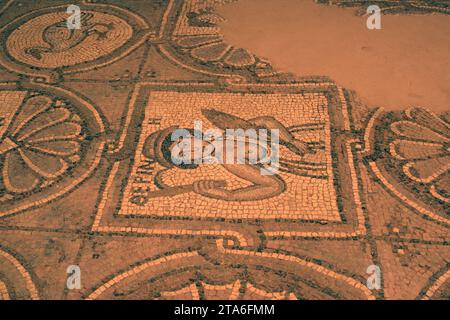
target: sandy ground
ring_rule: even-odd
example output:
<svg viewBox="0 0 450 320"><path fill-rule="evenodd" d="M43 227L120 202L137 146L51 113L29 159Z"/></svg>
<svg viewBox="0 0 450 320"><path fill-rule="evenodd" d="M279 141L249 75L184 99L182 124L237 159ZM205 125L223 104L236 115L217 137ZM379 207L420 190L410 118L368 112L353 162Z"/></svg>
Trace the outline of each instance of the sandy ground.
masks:
<svg viewBox="0 0 450 320"><path fill-rule="evenodd" d="M450 16L438 14L428 15L382 15L382 30L369 30L366 26L367 16L356 16L354 9L332 6L318 5L312 1L300 0L243 0L220 8L219 13L228 20L221 24L222 32L229 43L245 48L258 55L267 58L281 71L290 72L300 76L315 75L327 75L344 87L355 90L366 104L373 106L380 106L390 109L403 109L413 106L423 106L438 112L449 111L450 104Z"/></svg>

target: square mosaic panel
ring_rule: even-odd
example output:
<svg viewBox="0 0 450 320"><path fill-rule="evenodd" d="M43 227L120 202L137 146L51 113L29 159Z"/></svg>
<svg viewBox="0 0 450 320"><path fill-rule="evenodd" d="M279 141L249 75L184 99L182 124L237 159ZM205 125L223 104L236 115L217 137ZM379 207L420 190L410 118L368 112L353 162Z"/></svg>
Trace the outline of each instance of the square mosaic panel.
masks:
<svg viewBox="0 0 450 320"><path fill-rule="evenodd" d="M201 217L277 219L275 218L340 221L336 200L336 194L333 184L333 173L331 157L330 132L330 122L327 101L324 95L316 93L294 94L275 94L205 93L152 91L145 109L145 118L136 151L134 163L121 200L122 206L119 214L140 215ZM199 180L226 180L228 189L238 189L250 183L230 173L221 164L204 164L193 170L174 168L167 170L161 165L145 157L142 152L146 137L158 130L176 125L182 128L192 128L195 121L202 121L204 131L214 127L201 113L202 108L211 108L238 116L244 119L250 119L261 115L272 116L291 130L294 136L319 147L315 153L300 157L285 147L280 150L280 158L290 164L290 168L298 168L297 173L287 172L279 172L280 177L286 182L286 191L276 197L255 201L227 201L210 198L191 192L171 197L152 197L152 192L159 190L155 179L159 178L168 188L183 185L189 185ZM150 199L144 203L138 203L132 200L141 195L144 188ZM151 119L160 119L157 125Z"/></svg>

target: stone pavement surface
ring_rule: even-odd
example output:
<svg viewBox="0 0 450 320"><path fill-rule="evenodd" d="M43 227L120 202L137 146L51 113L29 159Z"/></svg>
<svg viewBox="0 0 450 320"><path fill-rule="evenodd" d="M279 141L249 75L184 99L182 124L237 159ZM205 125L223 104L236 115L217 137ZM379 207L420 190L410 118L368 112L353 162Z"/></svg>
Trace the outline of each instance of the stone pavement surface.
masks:
<svg viewBox="0 0 450 320"><path fill-rule="evenodd" d="M268 61L224 42L217 24L221 19L214 9L230 0L80 1L81 29L69 30L66 26L68 0L22 1L0 1L0 299L449 299L450 115L437 115L421 107L394 113L362 105L354 94L326 77L298 77L275 70ZM203 130L232 128L234 122L284 128L289 138L280 144L280 167L277 175L263 178L255 175L255 166L235 167L213 163L186 168L171 164L165 156L165 135L174 126L192 129L196 120L203 122ZM445 1L401 1L394 13L448 11ZM80 289L69 289L66 282L79 273L67 274L69 266L79 266ZM367 287L367 281L377 280L373 265L380 269L380 288ZM306 144L308 152L299 152L293 144ZM365 1L352 1L352 5L365 6Z"/></svg>

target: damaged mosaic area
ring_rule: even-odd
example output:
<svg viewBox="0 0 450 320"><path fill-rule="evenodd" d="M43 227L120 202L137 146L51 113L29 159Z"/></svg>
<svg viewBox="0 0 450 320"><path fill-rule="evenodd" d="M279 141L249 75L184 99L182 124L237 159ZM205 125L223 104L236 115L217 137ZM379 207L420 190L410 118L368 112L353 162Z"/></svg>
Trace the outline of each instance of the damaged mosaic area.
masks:
<svg viewBox="0 0 450 320"><path fill-rule="evenodd" d="M275 70L268 60L225 42L218 26L222 18L214 10L230 0L81 1L83 27L70 35L65 25L67 0L28 2L0 1L0 180L0 299L249 299L448 299L450 279L448 242L450 185L450 118L422 108L391 112L363 105L355 93L341 87L327 77L298 77ZM192 129L195 121L202 121L202 130L234 128L238 123L257 128L278 128L285 131L280 146L280 172L262 179L252 166L232 167L217 163L187 169L174 166L163 154L164 135L177 127ZM383 10L399 14L449 11L446 1L382 1ZM79 290L66 288L68 266L79 266L82 280ZM381 271L380 289L368 289L368 267L376 265ZM332 1L333 5L366 6L366 1Z"/></svg>

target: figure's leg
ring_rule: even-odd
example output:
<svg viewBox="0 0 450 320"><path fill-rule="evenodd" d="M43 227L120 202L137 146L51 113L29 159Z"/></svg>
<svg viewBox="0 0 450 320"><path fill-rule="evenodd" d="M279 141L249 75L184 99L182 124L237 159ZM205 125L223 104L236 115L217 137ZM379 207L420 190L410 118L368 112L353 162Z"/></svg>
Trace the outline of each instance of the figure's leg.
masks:
<svg viewBox="0 0 450 320"><path fill-rule="evenodd" d="M312 149L304 142L300 140L295 138L287 129L284 125L272 116L262 116L247 120L258 126L266 128L270 130L275 129L279 130L279 134L280 144L284 145L290 149L294 152L300 155L307 153L311 153Z"/></svg>
<svg viewBox="0 0 450 320"><path fill-rule="evenodd" d="M229 172L244 180L251 182L252 185L233 190L229 190L222 187L217 187L211 186L211 181L199 181L194 184L194 190L195 192L207 197L228 201L253 201L267 199L278 195L285 191L286 187L284 180L276 175L262 175L259 167L253 165L237 164L223 164L224 168Z"/></svg>

